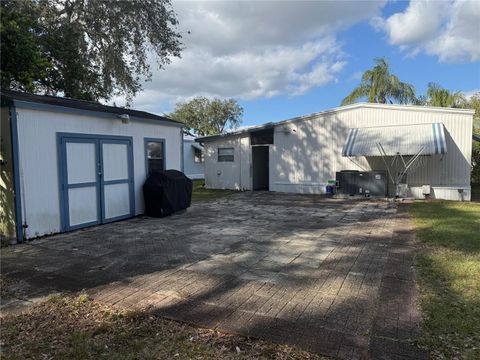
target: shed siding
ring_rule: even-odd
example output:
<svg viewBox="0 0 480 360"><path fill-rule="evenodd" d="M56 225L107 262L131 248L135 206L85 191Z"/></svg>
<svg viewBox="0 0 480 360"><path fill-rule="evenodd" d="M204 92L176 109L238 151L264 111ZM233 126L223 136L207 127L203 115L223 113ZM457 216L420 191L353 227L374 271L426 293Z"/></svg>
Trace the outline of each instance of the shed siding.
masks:
<svg viewBox="0 0 480 360"><path fill-rule="evenodd" d="M133 157L135 204L135 214L143 214L143 199L142 188L146 175L144 138L166 138L166 168L181 170L181 151L182 141L179 128L132 120L127 124L106 118L39 110L17 108L17 115L20 159L20 183L22 194L23 219L28 225L26 232L28 238L59 232L60 226L59 184L57 156L57 132L77 133L103 135L131 136L133 140Z"/></svg>

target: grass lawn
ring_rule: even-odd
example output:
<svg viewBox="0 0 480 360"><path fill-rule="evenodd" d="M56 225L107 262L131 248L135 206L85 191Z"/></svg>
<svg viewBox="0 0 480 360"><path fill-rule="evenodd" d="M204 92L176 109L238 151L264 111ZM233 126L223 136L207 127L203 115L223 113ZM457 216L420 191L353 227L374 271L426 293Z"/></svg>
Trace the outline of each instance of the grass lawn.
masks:
<svg viewBox="0 0 480 360"><path fill-rule="evenodd" d="M102 306L82 296L77 297L67 296L55 296L44 302L33 306L26 313L15 316L11 315L2 318L2 330L0 336L2 349L1 359L10 359L135 359L321 359L321 357L283 345L272 344L268 342L224 334L211 330L197 328L176 322L162 319L151 315L146 312L118 312Z"/></svg>
<svg viewBox="0 0 480 360"><path fill-rule="evenodd" d="M444 359L480 359L480 203L468 203L437 201L430 202L415 202L410 210L416 225L417 237L424 246L417 259L421 305L424 316L424 333L423 342L430 350L433 358Z"/></svg>
<svg viewBox="0 0 480 360"><path fill-rule="evenodd" d="M236 192L235 191L229 190L207 189L204 186L205 183L203 179L198 180L193 180L193 184L192 201L194 202L203 201L207 201L212 200L230 195Z"/></svg>

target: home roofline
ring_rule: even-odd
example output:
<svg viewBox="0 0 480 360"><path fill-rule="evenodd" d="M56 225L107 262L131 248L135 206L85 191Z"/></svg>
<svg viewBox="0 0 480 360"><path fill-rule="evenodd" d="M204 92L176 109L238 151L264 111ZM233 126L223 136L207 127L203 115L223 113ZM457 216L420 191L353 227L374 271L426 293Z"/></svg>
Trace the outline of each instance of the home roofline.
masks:
<svg viewBox="0 0 480 360"><path fill-rule="evenodd" d="M128 114L132 120L143 121L150 121L156 124L170 125L173 126L184 127L184 124L180 122L167 117L143 111L106 105L96 102L82 100L70 98L45 95L39 95L3 89L1 91L2 103L7 102L13 102L17 108L24 108L48 111L55 111L79 114L89 116L116 118L123 113ZM87 108L88 105L93 108Z"/></svg>
<svg viewBox="0 0 480 360"><path fill-rule="evenodd" d="M237 131L233 131L225 133L214 135L199 137L195 139L195 142L199 142L200 143L214 141L218 139L224 138L232 136L236 136L257 131L259 131L273 128L278 124L276 123L270 122L261 125L249 127L245 129L242 129Z"/></svg>
<svg viewBox="0 0 480 360"><path fill-rule="evenodd" d="M416 110L433 112L467 114L473 115L475 111L471 109L448 108L427 106L413 105L386 104L360 102L353 104L332 108L322 111L296 117L276 122L271 122L246 129L216 135L201 137L198 138L194 141L201 142L205 142L214 141L220 138L222 138L239 135L250 132L295 122L307 120L320 116L327 116L338 112L351 110L358 108L373 108L401 110L409 109Z"/></svg>

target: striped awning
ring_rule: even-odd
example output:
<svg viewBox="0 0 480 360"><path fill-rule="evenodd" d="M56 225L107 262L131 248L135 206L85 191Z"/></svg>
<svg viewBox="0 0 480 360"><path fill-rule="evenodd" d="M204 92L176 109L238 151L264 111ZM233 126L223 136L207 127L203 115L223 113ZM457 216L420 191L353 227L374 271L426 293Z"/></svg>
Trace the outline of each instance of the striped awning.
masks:
<svg viewBox="0 0 480 360"><path fill-rule="evenodd" d="M429 123L425 124L403 125L356 128L350 129L347 139L342 151L342 156L381 156L379 145L383 148L384 155L388 156L403 155L415 155L419 153L422 155L445 154L447 151L444 125L441 123Z"/></svg>

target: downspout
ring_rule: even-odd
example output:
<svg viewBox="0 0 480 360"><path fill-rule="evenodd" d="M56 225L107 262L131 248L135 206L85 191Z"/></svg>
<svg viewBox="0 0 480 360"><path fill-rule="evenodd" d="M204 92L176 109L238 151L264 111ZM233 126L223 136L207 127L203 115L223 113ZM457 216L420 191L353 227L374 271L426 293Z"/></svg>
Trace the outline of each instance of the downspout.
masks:
<svg viewBox="0 0 480 360"><path fill-rule="evenodd" d="M181 170L183 173L185 172L184 167L184 131L184 127L180 128L180 139L181 153L180 151L181 157Z"/></svg>
<svg viewBox="0 0 480 360"><path fill-rule="evenodd" d="M14 185L15 215L16 221L16 232L17 242L21 243L26 236L25 231L28 226L26 223L24 225L22 218L22 201L21 196L22 196L20 176L20 161L19 152L18 135L17 114L14 102L9 108L11 124L12 157L13 161Z"/></svg>

